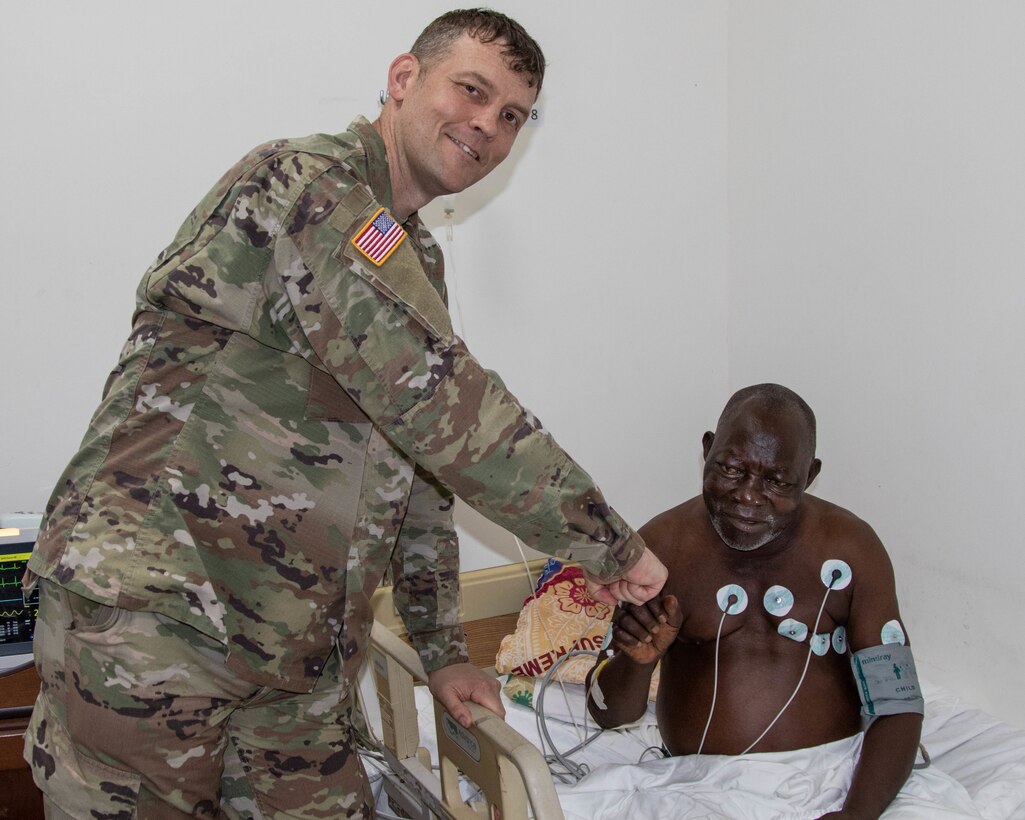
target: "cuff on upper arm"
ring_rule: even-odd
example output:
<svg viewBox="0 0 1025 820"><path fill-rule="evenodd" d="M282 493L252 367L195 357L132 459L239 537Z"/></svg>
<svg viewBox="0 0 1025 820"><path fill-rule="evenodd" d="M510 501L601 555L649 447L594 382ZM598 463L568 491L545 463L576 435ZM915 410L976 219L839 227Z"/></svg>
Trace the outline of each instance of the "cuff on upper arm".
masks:
<svg viewBox="0 0 1025 820"><path fill-rule="evenodd" d="M899 644L888 644L863 649L853 653L851 657L851 664L862 705L862 714L869 717L908 713L924 714L924 702L912 653L910 647Z"/></svg>

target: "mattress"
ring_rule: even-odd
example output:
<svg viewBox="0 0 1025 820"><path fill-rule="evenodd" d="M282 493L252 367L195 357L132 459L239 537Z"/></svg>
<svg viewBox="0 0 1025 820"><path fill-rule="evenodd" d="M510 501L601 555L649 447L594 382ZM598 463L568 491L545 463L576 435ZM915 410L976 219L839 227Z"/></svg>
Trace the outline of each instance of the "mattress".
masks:
<svg viewBox="0 0 1025 820"><path fill-rule="evenodd" d="M742 758L706 755L664 759L657 750L661 743L652 707L634 726L598 733L585 716L583 686L552 684L544 694L545 734L535 711L503 697L509 725L549 756L565 818L595 820L633 816L704 818L813 818L842 805L862 736L795 752L749 754ZM927 705L922 738L932 764L914 773L884 816L885 820L911 820L915 818L1025 818L1025 732L1000 722L951 693L926 681L922 683ZM424 686L415 688L421 743L437 759L432 699ZM464 798L471 799L476 791L472 783L462 784Z"/></svg>

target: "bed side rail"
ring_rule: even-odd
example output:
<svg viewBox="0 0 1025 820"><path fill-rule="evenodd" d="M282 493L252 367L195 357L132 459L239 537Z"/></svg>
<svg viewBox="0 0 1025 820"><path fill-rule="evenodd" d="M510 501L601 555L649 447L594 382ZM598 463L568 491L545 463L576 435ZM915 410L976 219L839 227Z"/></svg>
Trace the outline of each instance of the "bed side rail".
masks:
<svg viewBox="0 0 1025 820"><path fill-rule="evenodd" d="M462 728L436 700L435 712L441 773L440 789L423 784L431 792L424 798L431 804L433 795L438 797L446 813L457 820L485 817L519 818L528 816L528 806L536 820L564 820L549 770L539 750L488 709L468 702L473 722L469 729ZM413 687L414 681L426 683L426 676L416 651L381 624L375 622L371 636L371 660L381 706L386 754L420 778L425 771L434 780L428 763L425 768L419 737ZM458 783L459 770L483 790L488 805L484 814L478 814L461 800Z"/></svg>

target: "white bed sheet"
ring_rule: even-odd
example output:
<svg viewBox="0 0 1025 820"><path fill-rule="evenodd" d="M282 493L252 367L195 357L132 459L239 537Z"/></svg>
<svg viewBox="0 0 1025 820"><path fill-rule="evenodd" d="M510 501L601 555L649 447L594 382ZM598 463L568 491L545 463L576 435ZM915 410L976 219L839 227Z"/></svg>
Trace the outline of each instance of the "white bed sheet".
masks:
<svg viewBox="0 0 1025 820"><path fill-rule="evenodd" d="M661 744L652 709L632 728L607 732L571 758L592 770L579 784L556 784L567 820L633 817L749 818L753 820L810 818L840 807L860 744L860 737L797 752L749 755L741 762L737 758L710 756L662 759L644 750ZM932 767L916 772L883 817L887 820L913 820L917 818L1025 818L1025 732L1001 723L939 687L923 683L927 707L922 739L932 759ZM561 752L572 748L584 737L583 686L552 686L544 696L549 734ZM509 725L548 754L552 749L541 741L534 711L503 697ZM436 759L432 702L424 687L416 688L421 741Z"/></svg>

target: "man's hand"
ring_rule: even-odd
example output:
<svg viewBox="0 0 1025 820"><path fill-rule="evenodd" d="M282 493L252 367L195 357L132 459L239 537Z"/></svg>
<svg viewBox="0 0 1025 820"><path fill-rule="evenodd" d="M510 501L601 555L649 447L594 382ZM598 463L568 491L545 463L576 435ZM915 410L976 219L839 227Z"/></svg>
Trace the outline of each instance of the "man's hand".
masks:
<svg viewBox="0 0 1025 820"><path fill-rule="evenodd" d="M682 623L682 613L675 595L668 595L658 599L653 599L639 606L629 604L621 606L614 617L613 628L613 644L636 663L642 665L653 664L662 657L675 640Z"/></svg>
<svg viewBox="0 0 1025 820"><path fill-rule="evenodd" d="M505 719L505 710L500 698L501 684L497 679L469 663L456 663L428 673L428 687L432 694L464 728L469 728L471 724L470 710L464 704L464 700L477 703L496 713L500 718Z"/></svg>
<svg viewBox="0 0 1025 820"><path fill-rule="evenodd" d="M666 568L658 558L646 547L639 561L620 579L605 584L589 577L585 571L584 576L588 591L592 598L613 607L620 601L637 605L642 604L656 596L666 581L668 573Z"/></svg>

